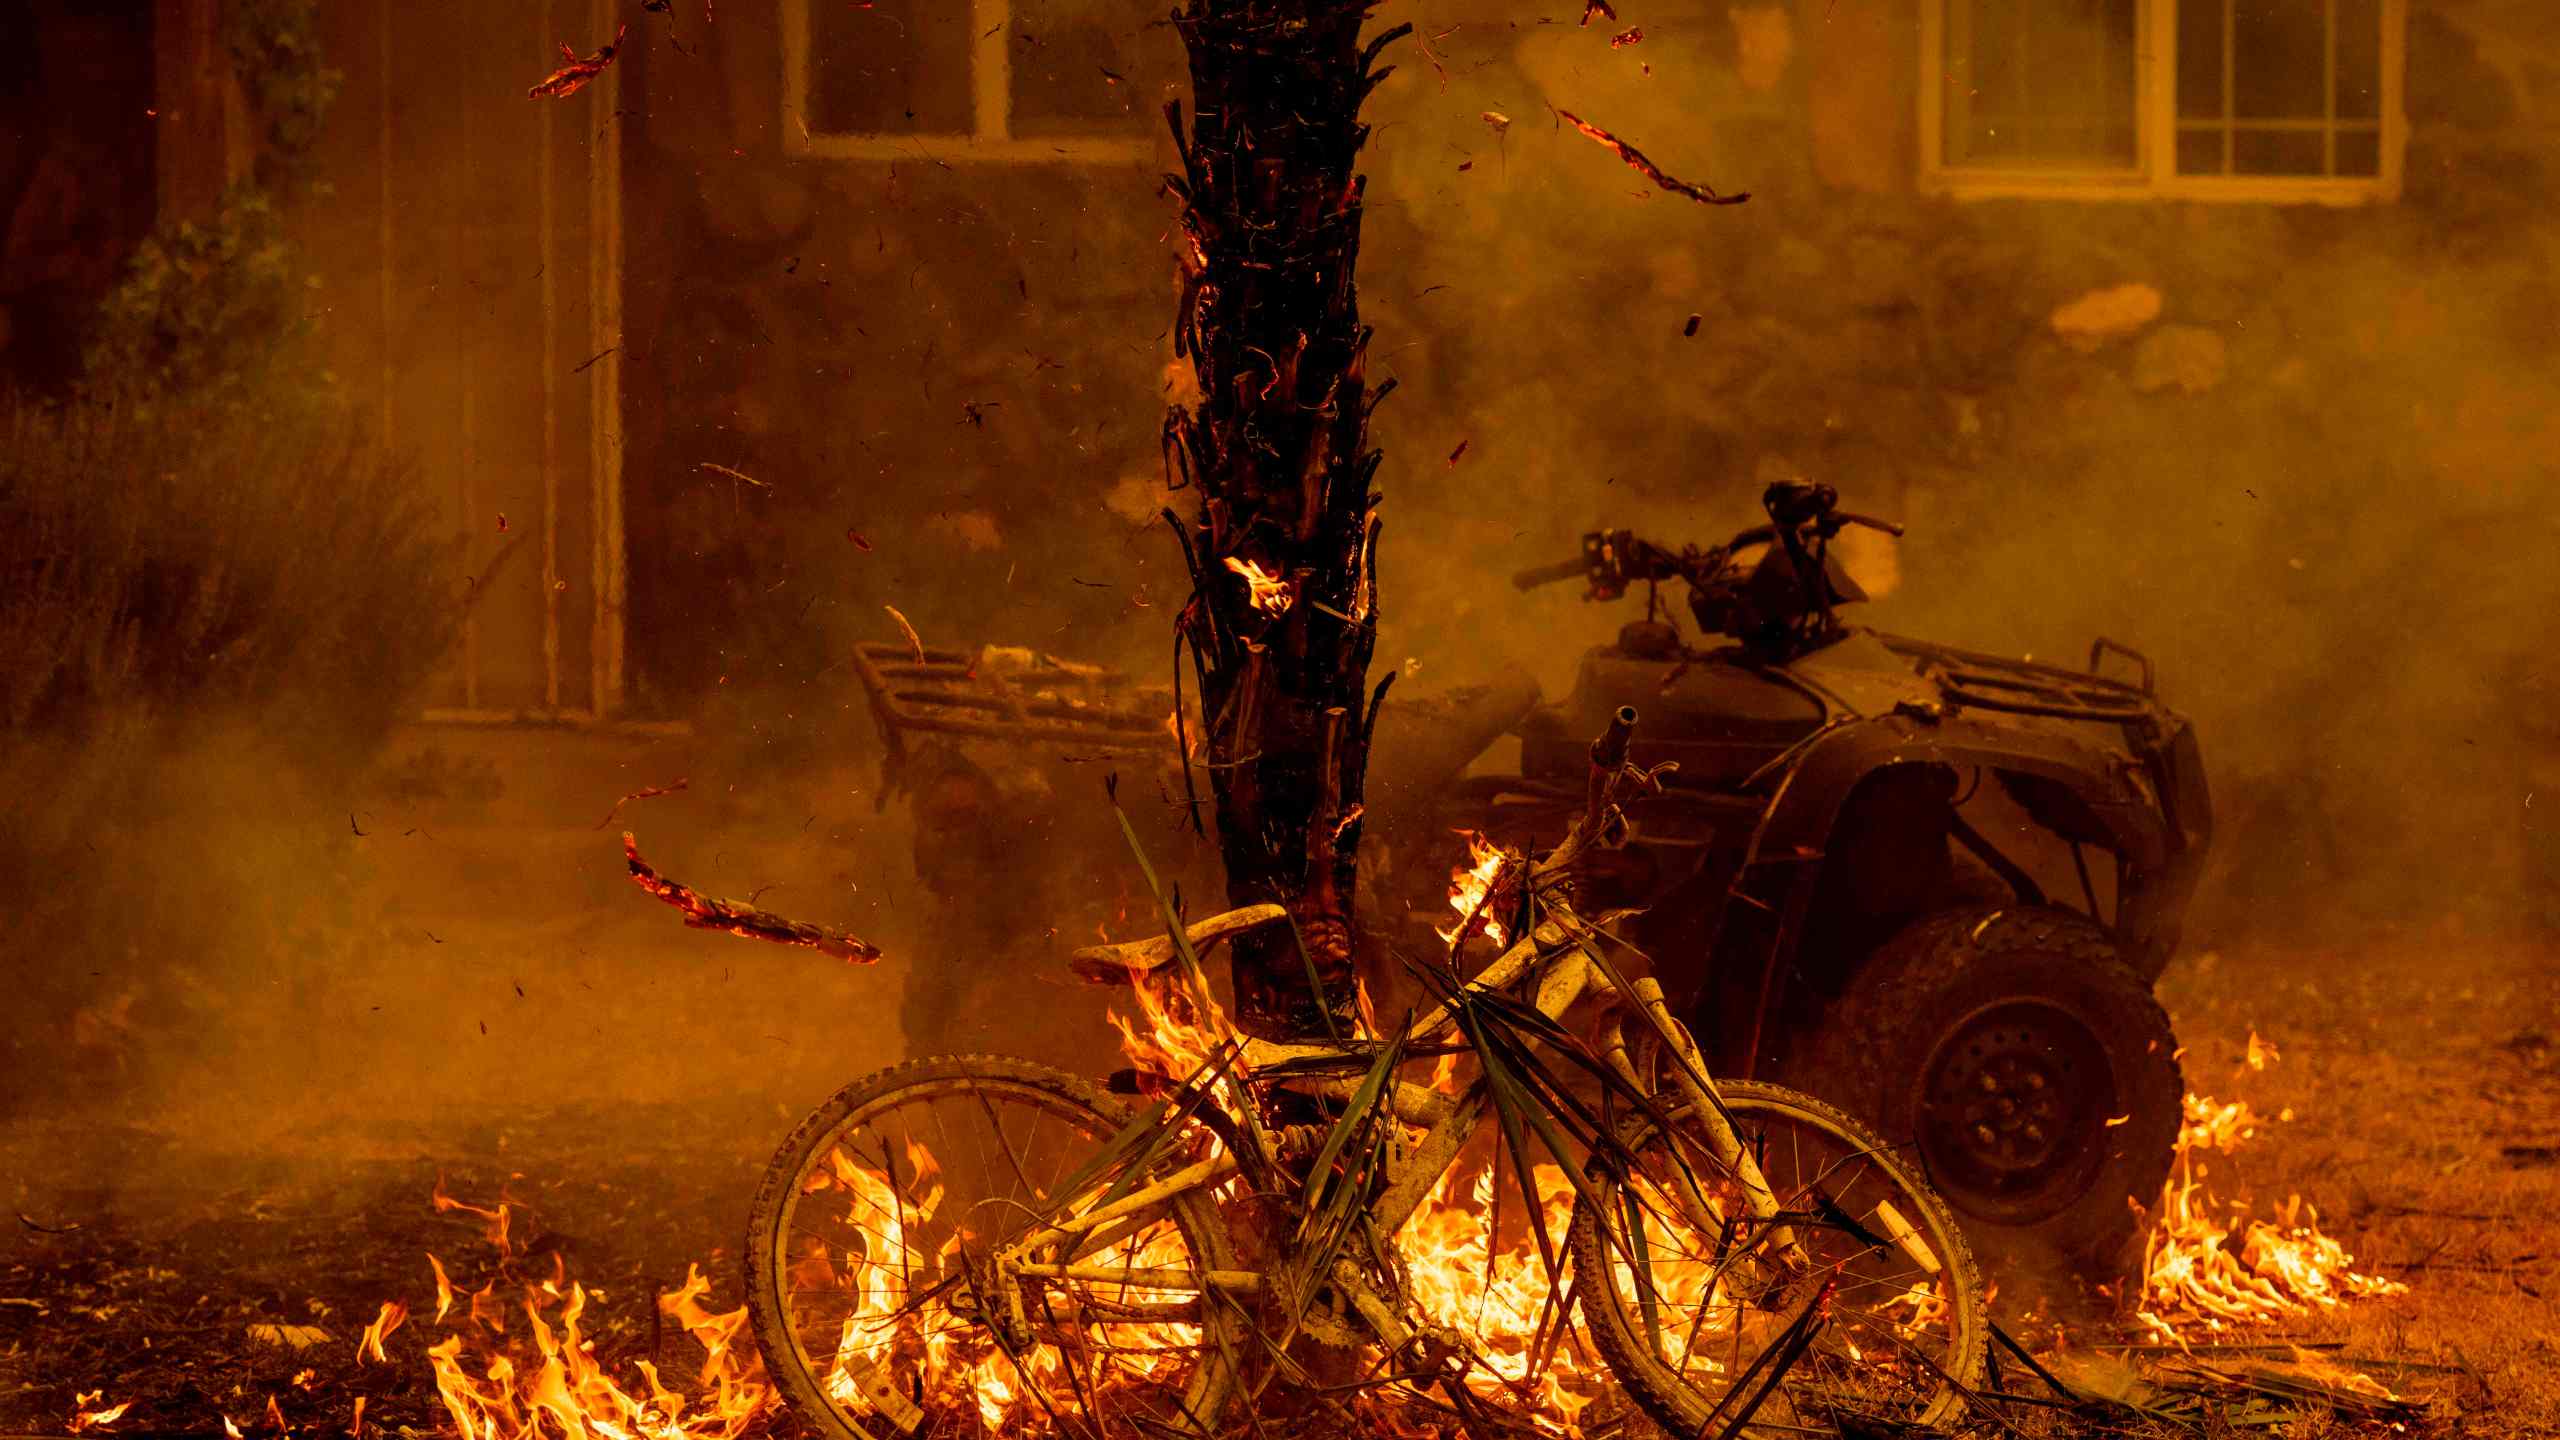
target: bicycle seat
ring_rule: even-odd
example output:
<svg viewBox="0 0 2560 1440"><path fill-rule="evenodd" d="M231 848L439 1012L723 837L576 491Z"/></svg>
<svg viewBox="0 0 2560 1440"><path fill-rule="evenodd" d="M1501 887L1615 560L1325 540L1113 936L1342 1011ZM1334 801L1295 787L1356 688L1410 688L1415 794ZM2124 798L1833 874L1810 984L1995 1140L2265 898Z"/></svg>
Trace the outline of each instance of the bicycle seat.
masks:
<svg viewBox="0 0 2560 1440"><path fill-rule="evenodd" d="M1169 935L1144 940L1089 946L1070 952L1069 967L1091 984L1124 984L1173 964L1179 952ZM1185 932L1194 951L1199 952L1230 936L1286 917L1286 910L1277 904L1260 904L1234 909L1190 924Z"/></svg>

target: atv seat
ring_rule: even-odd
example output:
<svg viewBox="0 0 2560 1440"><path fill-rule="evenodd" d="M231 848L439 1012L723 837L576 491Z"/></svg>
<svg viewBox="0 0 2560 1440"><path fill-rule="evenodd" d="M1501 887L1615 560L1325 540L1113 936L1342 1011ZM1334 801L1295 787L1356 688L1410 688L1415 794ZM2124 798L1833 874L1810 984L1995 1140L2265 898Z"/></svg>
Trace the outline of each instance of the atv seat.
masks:
<svg viewBox="0 0 2560 1440"><path fill-rule="evenodd" d="M1169 935L1144 940L1089 946L1071 952L1069 966L1090 984L1128 984L1174 963L1179 952ZM1232 935L1285 918L1287 911L1277 904L1258 904L1224 912L1188 925L1185 932L1193 951L1199 952Z"/></svg>

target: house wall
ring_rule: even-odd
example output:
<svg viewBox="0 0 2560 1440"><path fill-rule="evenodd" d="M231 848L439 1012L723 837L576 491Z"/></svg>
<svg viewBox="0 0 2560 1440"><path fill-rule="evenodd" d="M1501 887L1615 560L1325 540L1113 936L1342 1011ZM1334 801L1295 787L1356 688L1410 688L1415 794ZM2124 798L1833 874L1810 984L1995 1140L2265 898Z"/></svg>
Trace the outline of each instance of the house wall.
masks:
<svg viewBox="0 0 2560 1440"><path fill-rule="evenodd" d="M8 0L0 5L0 379L49 387L67 383L78 371L87 313L113 284L121 260L148 230L156 211L154 150L163 124L154 93L154 4L146 0L75 3L71 0ZM194 111L169 123L198 123Z"/></svg>
<svg viewBox="0 0 2560 1440"><path fill-rule="evenodd" d="M2076 658L2100 632L2150 649L2172 700L2196 714L2222 788L2233 910L2270 921L2336 905L2304 879L2359 874L2358 904L2497 907L2515 882L2528 737L2517 717L2547 639L2555 380L2544 351L2560 312L2551 274L2554 47L2522 0L2412 0L2407 183L2399 203L2350 209L2217 203L1952 201L1915 190L1916 16L1911 0L1761 5L1665 0L1618 7L1646 36L1629 46L1525 6L1416 10L1430 49L1406 41L1373 104L1363 296L1376 376L1401 382L1376 422L1387 451L1384 662L1451 684L1516 658L1563 685L1574 653L1627 617L1502 583L1601 522L1706 540L1742 523L1769 475L1808 472L1914 527L1900 553L1872 556L1879 623L1994 648ZM901 160L800 157L778 103L783 56L760 6L722 5L713 21L683 6L629 55L629 401L635 662L645 691L789 754L860 743L841 647L890 634L894 604L931 639L1005 639L1152 667L1167 647L1172 551L1155 528L1172 210L1145 166L992 163L923 143ZM1707 209L1664 194L1549 115L1553 106L1613 129L1676 175L1754 194L1745 206ZM2057 311L2126 285L2158 295L2157 317L2103 338L2062 334ZM1169 29L1129 27L1116 41L1141 57L1177 44Z"/></svg>

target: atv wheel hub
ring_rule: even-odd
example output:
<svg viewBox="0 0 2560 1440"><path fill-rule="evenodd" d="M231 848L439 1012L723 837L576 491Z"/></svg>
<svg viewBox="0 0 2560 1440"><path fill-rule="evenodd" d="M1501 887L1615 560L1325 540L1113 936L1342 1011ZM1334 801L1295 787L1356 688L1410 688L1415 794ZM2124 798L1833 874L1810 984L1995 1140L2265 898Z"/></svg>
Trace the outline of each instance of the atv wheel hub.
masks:
<svg viewBox="0 0 2560 1440"><path fill-rule="evenodd" d="M2017 999L1986 1006L1953 1025L1933 1049L1923 1070L1919 1140L1933 1179L1966 1209L2011 1224L2031 1224L2057 1213L2076 1200L2103 1159L2100 1127L2115 1101L2114 1078L2099 1038L2079 1015L2042 1000Z"/></svg>

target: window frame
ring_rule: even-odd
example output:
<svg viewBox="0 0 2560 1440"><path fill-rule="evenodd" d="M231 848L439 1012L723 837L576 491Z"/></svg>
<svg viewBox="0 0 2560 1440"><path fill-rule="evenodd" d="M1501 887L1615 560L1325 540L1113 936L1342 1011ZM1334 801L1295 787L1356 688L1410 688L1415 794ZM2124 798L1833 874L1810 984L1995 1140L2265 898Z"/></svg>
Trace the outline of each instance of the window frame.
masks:
<svg viewBox="0 0 2560 1440"><path fill-rule="evenodd" d="M2018 168L1948 165L1945 160L1946 41L1948 0L1920 0L1919 184L1923 190L1959 198L2142 199L2353 205L2395 202L2401 193L2408 126L2404 110L2407 0L2381 0L2379 140L2378 174L2374 176L2181 175L2174 169L2178 126L2176 54L2179 0L2136 0L2136 163L2130 168Z"/></svg>
<svg viewBox="0 0 2560 1440"><path fill-rule="evenodd" d="M1145 165L1157 162L1157 147L1146 139L1087 136L1017 136L1012 131L1011 36L1013 0L967 0L971 18L971 129L964 132L834 132L813 130L806 119L811 61L810 0L779 0L783 71L782 132L787 152L800 156L852 160L936 160L1014 164Z"/></svg>

